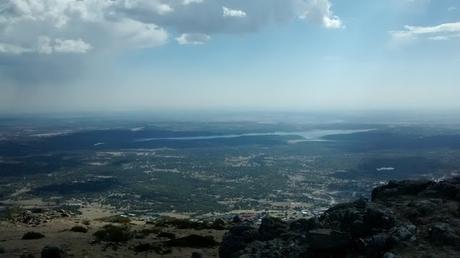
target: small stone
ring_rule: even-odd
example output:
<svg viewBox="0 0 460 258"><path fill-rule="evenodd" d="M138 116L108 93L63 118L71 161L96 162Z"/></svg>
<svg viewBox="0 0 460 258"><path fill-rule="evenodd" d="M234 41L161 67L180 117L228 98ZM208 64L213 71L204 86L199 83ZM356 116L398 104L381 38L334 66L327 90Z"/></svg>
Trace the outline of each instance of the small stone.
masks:
<svg viewBox="0 0 460 258"><path fill-rule="evenodd" d="M398 256L393 253L389 252L386 252L383 256L383 258L397 258Z"/></svg>

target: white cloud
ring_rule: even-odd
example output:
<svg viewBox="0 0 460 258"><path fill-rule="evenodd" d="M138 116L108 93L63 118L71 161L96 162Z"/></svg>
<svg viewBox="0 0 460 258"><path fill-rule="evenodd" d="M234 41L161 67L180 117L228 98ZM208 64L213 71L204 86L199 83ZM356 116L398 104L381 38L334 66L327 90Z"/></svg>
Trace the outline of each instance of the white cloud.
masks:
<svg viewBox="0 0 460 258"><path fill-rule="evenodd" d="M189 44L198 45L203 44L209 41L211 37L210 36L206 34L194 33L186 33L182 34L178 37L176 39L179 44L184 45Z"/></svg>
<svg viewBox="0 0 460 258"><path fill-rule="evenodd" d="M36 51L41 54L49 54L53 53L53 47L51 44L51 40L49 37L45 36L40 36L38 39L38 44L37 49Z"/></svg>
<svg viewBox="0 0 460 258"><path fill-rule="evenodd" d="M421 35L426 34L445 33L460 32L460 22L457 22L453 23L446 23L434 26L425 26L427 27L420 26L405 26L406 31L413 34Z"/></svg>
<svg viewBox="0 0 460 258"><path fill-rule="evenodd" d="M55 39L54 51L60 53L85 53L92 49L92 46L89 44L80 39L73 40L71 39Z"/></svg>
<svg viewBox="0 0 460 258"><path fill-rule="evenodd" d="M435 36L427 38L431 40L440 41L449 40L449 38L445 36Z"/></svg>
<svg viewBox="0 0 460 258"><path fill-rule="evenodd" d="M389 32L392 37L393 42L397 44L406 44L410 42L414 41L418 39L443 40L449 40L454 38L458 38L460 34L460 22L456 22L452 23L446 23L434 26L410 26L408 25L404 26L404 30L392 31Z"/></svg>
<svg viewBox="0 0 460 258"><path fill-rule="evenodd" d="M19 46L11 44L5 43L0 43L0 53L18 55L26 53L53 54L53 52L62 53L85 53L91 49L92 49L91 45L85 42L80 39L74 40L69 39L65 40L61 39L55 39L53 44L50 38L46 37L39 37L36 48L26 48Z"/></svg>
<svg viewBox="0 0 460 258"><path fill-rule="evenodd" d="M167 1L155 0L115 0L113 4L115 6L122 9L129 10L137 11L138 10L145 10L153 12L158 14L163 15L170 13L174 11L174 8L168 3L164 3Z"/></svg>
<svg viewBox="0 0 460 258"><path fill-rule="evenodd" d="M28 52L32 51L31 50L18 46L10 44L4 43L0 43L0 53L16 55L22 54Z"/></svg>
<svg viewBox="0 0 460 258"><path fill-rule="evenodd" d="M142 8L150 11L159 15L164 15L174 11L171 7L159 0L87 0L83 1L67 0L4 0L0 5L0 37L4 43L17 48L3 46L5 50L19 54L30 52L35 52L40 54L69 53L85 53L92 49L155 47L165 43L168 37L166 30L152 23L144 22L126 17L127 15L116 12L117 8L122 8L128 12Z"/></svg>
<svg viewBox="0 0 460 258"><path fill-rule="evenodd" d="M152 47L156 47L162 45L167 41L168 37L168 33L163 29L154 24L143 23L139 21L125 18L113 24L113 37L120 42L121 47L148 48Z"/></svg>
<svg viewBox="0 0 460 258"><path fill-rule="evenodd" d="M204 0L184 0L183 3L185 5L202 3Z"/></svg>
<svg viewBox="0 0 460 258"><path fill-rule="evenodd" d="M223 17L235 17L242 18L247 16L246 12L245 12L241 10L231 9L224 6L222 7L223 13Z"/></svg>
<svg viewBox="0 0 460 258"><path fill-rule="evenodd" d="M326 28L343 28L342 20L333 13L329 0L176 0L0 0L0 57L5 65L0 66L0 76L5 77L9 76L14 80L38 81L43 77L49 76L44 81L56 78L62 79L68 76L78 77L77 65L68 66L78 61L82 70L94 63L103 63L106 59L132 49L158 47L167 43L170 34L180 35L175 40L180 44L203 44L209 41L214 34L236 34L253 33L274 24L284 24L300 18L312 23L321 25ZM46 74L47 67L51 70L61 69L60 73Z"/></svg>
<svg viewBox="0 0 460 258"><path fill-rule="evenodd" d="M458 9L456 7L452 6L450 7L448 7L448 11L451 12L455 11Z"/></svg>
<svg viewBox="0 0 460 258"><path fill-rule="evenodd" d="M342 22L337 16L331 16L333 17L325 16L323 18L323 24L326 28L335 29L341 28L343 27Z"/></svg>
<svg viewBox="0 0 460 258"><path fill-rule="evenodd" d="M84 53L92 49L133 48L157 47L167 42L168 32L171 30L180 34L202 34L209 35L225 33L243 33L252 32L276 22L287 22L297 17L322 24L325 28L338 28L343 27L342 22L339 17L333 14L329 0L238 0L234 1L226 0L211 1L197 0L3 0L0 4L0 36L3 45L1 53L12 52L19 54L32 51L43 54L64 53ZM231 4L240 7L234 9L227 7ZM68 41L56 42L56 39L63 39ZM244 18L236 22L234 18Z"/></svg>
<svg viewBox="0 0 460 258"><path fill-rule="evenodd" d="M303 9L305 10L298 16L302 19L316 21L322 23L325 28L332 29L338 29L344 27L342 20L338 16L334 15L332 10L332 6L329 0L313 0L309 1L305 1Z"/></svg>

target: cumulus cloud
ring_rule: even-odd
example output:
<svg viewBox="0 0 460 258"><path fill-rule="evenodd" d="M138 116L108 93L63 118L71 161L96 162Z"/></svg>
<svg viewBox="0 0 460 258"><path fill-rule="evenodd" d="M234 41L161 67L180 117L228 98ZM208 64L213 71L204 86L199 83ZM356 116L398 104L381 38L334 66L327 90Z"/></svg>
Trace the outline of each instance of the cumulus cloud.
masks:
<svg viewBox="0 0 460 258"><path fill-rule="evenodd" d="M210 40L211 37L209 35L197 33L185 33L183 34L182 34L178 37L176 39L179 44L184 45L188 44L197 45L203 44Z"/></svg>
<svg viewBox="0 0 460 258"><path fill-rule="evenodd" d="M153 47L165 44L170 33L185 34L199 33L210 35L218 33L246 33L257 30L274 22L284 22L298 18L322 24L326 28L342 28L342 20L332 12L329 0L255 0L251 1L241 0L216 0L212 1L198 0L41 0L3 0L0 4L0 37L2 44L2 52L23 53L34 52L34 42L41 41L39 48L35 52L51 54L56 53L85 53L89 50L110 47ZM229 18L244 18L244 21ZM43 37L47 37L52 42L48 42ZM112 42L116 44L106 45Z"/></svg>
<svg viewBox="0 0 460 258"><path fill-rule="evenodd" d="M197 3L201 3L205 0L184 0L183 3L185 5L187 5Z"/></svg>
<svg viewBox="0 0 460 258"><path fill-rule="evenodd" d="M71 39L55 39L54 51L60 53L85 53L91 49L93 47L89 44L80 39L73 40Z"/></svg>
<svg viewBox="0 0 460 258"><path fill-rule="evenodd" d="M28 51L31 52L36 52L40 54L64 53L73 53L77 54L84 53L92 49L92 46L80 39L59 39L59 38L52 40L46 36L41 36L38 40L38 44L37 49Z"/></svg>
<svg viewBox="0 0 460 258"><path fill-rule="evenodd" d="M314 0L305 2L304 11L300 16L301 19L311 20L316 21L322 23L324 27L331 29L338 29L343 27L343 23L339 17L333 13L331 3L327 0Z"/></svg>
<svg viewBox="0 0 460 258"><path fill-rule="evenodd" d="M0 76L8 76L8 74L19 74L14 67L26 77L25 65L33 59L38 66L43 67L51 63L56 67L69 67L65 64L57 65L58 62L65 62L69 59L62 56L80 56L82 61L93 62L100 55L114 55L134 49L158 47L169 42L170 35L174 35L178 44L204 44L215 34L236 34L251 33L276 23L287 23L299 18L311 23L320 25L326 28L343 28L342 20L333 13L329 0L179 0L0 0L0 57L9 56L2 62L11 62L0 67ZM73 67L72 74L77 73L77 68Z"/></svg>
<svg viewBox="0 0 460 258"><path fill-rule="evenodd" d="M0 53L2 53L14 55L18 55L26 53L50 54L55 53L85 53L93 48L92 46L80 39L72 40L74 39L56 39L52 40L48 37L44 36L39 37L35 48L26 48L16 45L0 43Z"/></svg>
<svg viewBox="0 0 460 258"><path fill-rule="evenodd" d="M154 24L150 23L145 23L132 19L124 18L112 24L113 28L112 27L113 38L115 38L119 45L123 47L140 48L147 48L160 46L166 42L168 38L168 34L166 30Z"/></svg>
<svg viewBox="0 0 460 258"><path fill-rule="evenodd" d="M403 30L389 31L390 34L394 43L399 44L406 44L414 41L419 39L440 40L448 40L460 37L460 22L455 22L453 23L446 23L434 26L412 26L406 25Z"/></svg>
<svg viewBox="0 0 460 258"><path fill-rule="evenodd" d="M142 47L157 46L166 43L167 33L155 24L143 22L116 14L113 9L117 6L128 11L140 8L144 8L160 15L173 11L170 6L159 1L152 0L148 1L128 0L121 1L103 0L87 0L83 1L71 0L4 0L0 6L0 36L4 44L14 45L21 49L27 49L32 51L16 51L16 53L36 52L42 54L65 53L85 53L92 49L104 48L117 46ZM107 45L111 42L116 42L116 44ZM38 42L37 46L33 45Z"/></svg>
<svg viewBox="0 0 460 258"><path fill-rule="evenodd" d="M14 45L4 43L0 43L0 53L16 55L25 53L27 52L31 52L31 50L29 49Z"/></svg>
<svg viewBox="0 0 460 258"><path fill-rule="evenodd" d="M223 11L223 17L240 17L238 18L246 17L247 13L241 10L239 10L231 9L224 6L222 7Z"/></svg>
<svg viewBox="0 0 460 258"><path fill-rule="evenodd" d="M131 10L146 10L150 12L153 12L160 15L164 15L170 13L174 11L174 9L171 4L164 2L166 1L156 0L116 0L114 1L113 2L113 6L120 9L123 9L129 12ZM185 4L189 4L193 2L187 1L183 3Z"/></svg>

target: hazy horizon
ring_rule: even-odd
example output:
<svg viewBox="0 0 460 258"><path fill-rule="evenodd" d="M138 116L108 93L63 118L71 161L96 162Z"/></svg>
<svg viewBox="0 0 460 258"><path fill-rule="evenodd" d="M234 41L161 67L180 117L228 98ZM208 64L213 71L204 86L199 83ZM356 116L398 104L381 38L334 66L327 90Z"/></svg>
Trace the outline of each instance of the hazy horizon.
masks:
<svg viewBox="0 0 460 258"><path fill-rule="evenodd" d="M0 3L0 114L30 114L96 112L212 110L221 111L279 111L302 112L325 111L369 111L459 112L460 74L460 2L453 0L401 0L375 1L307 0L236 0L155 0L117 1L99 0L7 0Z"/></svg>

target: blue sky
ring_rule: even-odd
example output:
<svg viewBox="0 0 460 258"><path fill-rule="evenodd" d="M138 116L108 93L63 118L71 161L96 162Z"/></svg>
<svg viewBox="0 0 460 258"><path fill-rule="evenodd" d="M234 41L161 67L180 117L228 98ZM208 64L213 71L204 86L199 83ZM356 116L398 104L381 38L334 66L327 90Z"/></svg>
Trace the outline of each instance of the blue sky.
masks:
<svg viewBox="0 0 460 258"><path fill-rule="evenodd" d="M459 109L460 86L460 2L453 0L388 0L384 1L308 0L213 0L119 0L115 1L97 0L76 1L72 0L8 0L0 5L0 112L101 111L184 109L293 110L298 111L360 109Z"/></svg>

